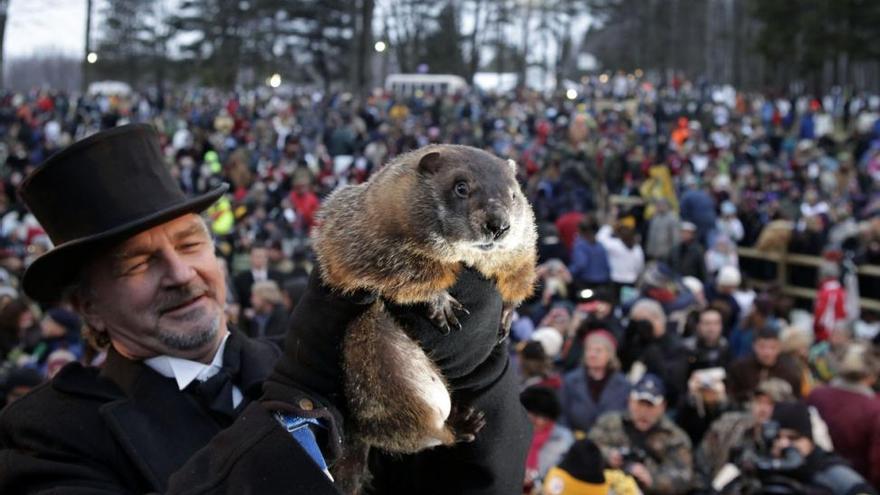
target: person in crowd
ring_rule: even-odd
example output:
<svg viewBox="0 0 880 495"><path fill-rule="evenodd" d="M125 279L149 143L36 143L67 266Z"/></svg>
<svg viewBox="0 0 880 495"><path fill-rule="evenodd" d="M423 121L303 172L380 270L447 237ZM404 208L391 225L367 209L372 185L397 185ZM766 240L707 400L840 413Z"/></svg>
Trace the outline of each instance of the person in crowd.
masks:
<svg viewBox="0 0 880 495"><path fill-rule="evenodd" d="M664 198L656 200L654 214L649 221L648 232L645 241L646 248L645 252L649 259L658 260L666 260L677 242L680 222L676 213L672 209L668 200Z"/></svg>
<svg viewBox="0 0 880 495"><path fill-rule="evenodd" d="M44 382L44 376L34 368L22 367L11 369L0 385L0 409L20 399L39 385Z"/></svg>
<svg viewBox="0 0 880 495"><path fill-rule="evenodd" d="M271 280L264 280L253 284L251 292L251 306L248 311L248 335L254 338L270 338L280 342L284 338L287 328L289 310L284 303L284 299L281 291L275 282Z"/></svg>
<svg viewBox="0 0 880 495"><path fill-rule="evenodd" d="M756 386L763 380L773 377L784 379L791 386L792 392L799 395L801 388L801 376L797 363L787 356L782 355L778 332L771 329L762 329L755 336L752 355L740 359L732 363L728 377L728 388L730 396L737 402L742 403L747 402L754 392Z"/></svg>
<svg viewBox="0 0 880 495"><path fill-rule="evenodd" d="M816 409L827 424L835 452L843 458L857 471L874 486L880 486L880 399L873 388L880 375L880 359L867 344L849 346L841 363L838 376L828 385L815 388L805 401Z"/></svg>
<svg viewBox="0 0 880 495"><path fill-rule="evenodd" d="M561 411L559 400L555 391L548 388L537 386L532 386L524 390L520 395L520 399L532 425L532 441L526 461L526 469L524 483L524 490L528 491L537 486L541 485L549 469L559 463L574 441L574 436L570 430L558 422Z"/></svg>
<svg viewBox="0 0 880 495"><path fill-rule="evenodd" d="M199 214L226 191L225 185L193 198L185 197L166 168L156 131L148 125L128 125L93 135L49 158L24 183L20 194L57 246L31 264L21 282L25 293L42 302L69 296L92 338L110 349L101 370L72 363L62 369L51 381L12 403L0 413L0 456L3 460L0 493L72 492L123 493L260 492L339 493L329 472L340 455L343 399L342 369L338 351L348 324L363 313L374 299L368 294L343 297L322 286L316 274L293 316L284 348L250 338L225 324L224 309L226 288L209 231ZM432 336L425 350L437 359L444 376L483 413L487 424L472 441L441 451L375 459L373 486L376 493L465 493L474 489L513 494L521 488L528 445L528 426L505 348L497 345L497 330L501 315L501 299L492 283L466 269L450 291L470 312L459 317L463 330L450 339L438 338L433 324L412 327L413 337Z"/></svg>
<svg viewBox="0 0 880 495"><path fill-rule="evenodd" d="M760 383L754 390L746 410L740 411L736 410L727 412L712 423L704 435L695 453L696 478L695 485L702 489L709 489L713 481L727 463L739 464L741 455L747 452L755 452L760 438L760 426L772 417L774 405L781 402L795 400L789 383L778 378L768 378Z"/></svg>
<svg viewBox="0 0 880 495"><path fill-rule="evenodd" d="M846 308L847 300L846 288L840 283L840 269L837 263L825 261L819 268L819 283L813 311L813 329L816 342L822 342L828 339L830 334L833 329L846 324L847 320Z"/></svg>
<svg viewBox="0 0 880 495"><path fill-rule="evenodd" d="M739 268L739 260L735 245L731 239L725 234L720 234L715 236L710 249L706 251L705 258L706 267L708 275L715 278L722 269L726 267Z"/></svg>
<svg viewBox="0 0 880 495"><path fill-rule="evenodd" d="M695 334L682 340L682 344L688 352L689 374L698 369L715 368L727 368L732 359L731 353L727 341L723 335L723 325L721 312L714 308L707 308L699 311Z"/></svg>
<svg viewBox="0 0 880 495"><path fill-rule="evenodd" d="M251 294L253 285L257 282L272 280L280 287L283 283L281 274L269 267L268 249L264 246L258 244L251 247L249 255L250 261L250 268L235 275L233 279L234 288L237 295L243 316L247 309L251 308L252 301Z"/></svg>
<svg viewBox="0 0 880 495"><path fill-rule="evenodd" d="M688 369L688 355L678 335L668 330L666 317L661 305L652 299L640 299L631 307L629 316L630 322L626 330L627 340L625 345L629 351L626 355L630 357L630 375L634 377L647 373L652 373L660 377L665 386L667 402L671 407L677 407L679 401L684 395Z"/></svg>
<svg viewBox="0 0 880 495"><path fill-rule="evenodd" d="M585 338L585 349L582 366L569 372L564 376L561 391L562 421L575 431L588 432L598 418L606 412L620 411L626 408L630 390L630 384L619 370L620 364L616 356L617 348L617 341L609 331L599 329L589 332Z"/></svg>
<svg viewBox="0 0 880 495"><path fill-rule="evenodd" d="M554 370L552 361L548 356L543 343L537 340L529 340L520 343L518 346L517 359L518 357L520 386L523 389L535 386L541 386L556 389L561 388L561 380L558 374Z"/></svg>
<svg viewBox="0 0 880 495"><path fill-rule="evenodd" d="M835 495L863 494L873 495L877 493L863 477L838 456L817 446L813 440L811 416L807 406L800 402L782 402L774 406L772 420L778 424L779 430L777 435L773 440L771 451L774 458L779 459L782 466L779 470L781 475L792 479L801 484L803 492L820 489Z"/></svg>
<svg viewBox="0 0 880 495"><path fill-rule="evenodd" d="M724 323L724 327L727 332L730 332L740 324L741 309L740 305L735 296L735 294L741 283L741 272L737 267L731 266L725 266L720 268L716 276L714 285L708 285L706 292L709 305L719 309L725 317Z"/></svg>
<svg viewBox="0 0 880 495"><path fill-rule="evenodd" d="M732 409L730 402L728 398L724 381L727 372L722 368L696 369L689 377L687 385L687 394L681 402L675 417L677 423L688 435L693 445L698 445L704 434L713 422Z"/></svg>
<svg viewBox="0 0 880 495"><path fill-rule="evenodd" d="M852 329L848 326L842 325L838 325L831 330L829 337L826 341L814 344L810 350L809 357L810 367L818 381L828 383L839 375L840 366L847 351L854 341Z"/></svg>
<svg viewBox="0 0 880 495"><path fill-rule="evenodd" d="M715 230L717 236L725 236L735 244L739 244L743 239L745 234L743 224L737 216L737 209L735 204L731 200L726 200L720 206L721 216L717 218Z"/></svg>
<svg viewBox="0 0 880 495"><path fill-rule="evenodd" d="M540 495L637 495L641 493L635 479L621 470L609 468L602 458L602 454L596 444L588 439L582 439L575 442L558 465L550 469L545 477Z"/></svg>
<svg viewBox="0 0 880 495"><path fill-rule="evenodd" d="M780 335L781 355L786 356L796 364L801 378L801 389L797 392L800 397L807 397L815 385L816 381L811 370L809 359L809 354L813 341L812 336L808 331L796 326L788 326L781 330Z"/></svg>
<svg viewBox="0 0 880 495"><path fill-rule="evenodd" d="M691 485L693 476L693 462L690 441L685 433L665 416L666 404L663 382L654 374L646 374L631 390L627 411L608 413L600 417L587 436L599 447L607 464L613 468L621 469L635 478L645 494L676 494L685 492Z"/></svg>
<svg viewBox="0 0 880 495"><path fill-rule="evenodd" d="M780 319L775 316L773 296L769 293L759 293L753 301L752 306L741 323L729 331L729 341L733 357L737 359L749 355L752 351L754 336L762 329L782 330ZM729 311L730 307L722 302L717 302L714 307L723 312Z"/></svg>
<svg viewBox="0 0 880 495"><path fill-rule="evenodd" d="M694 225L698 231L696 233L698 241L704 246L708 245L709 234L714 230L716 223L716 205L715 201L704 186L695 184L683 193L680 202L680 213L681 219Z"/></svg>
<svg viewBox="0 0 880 495"><path fill-rule="evenodd" d="M625 287L633 287L645 266L645 259L643 250L637 239L635 218L631 216L625 216L617 222L615 229L608 225L603 226L598 232L596 238L604 247L608 255L610 270L610 279L618 289Z"/></svg>
<svg viewBox="0 0 880 495"><path fill-rule="evenodd" d="M591 288L603 287L611 281L608 254L604 246L596 240L596 234L598 230L595 220L591 217L584 217L578 227L578 235L574 241L568 268L576 291Z"/></svg>
<svg viewBox="0 0 880 495"><path fill-rule="evenodd" d="M673 246L668 255L667 260L668 265L675 271L681 275L687 277L693 277L701 281L706 281L706 265L704 251L697 238L697 228L695 224L685 221L680 223L679 234L679 239L677 244Z"/></svg>

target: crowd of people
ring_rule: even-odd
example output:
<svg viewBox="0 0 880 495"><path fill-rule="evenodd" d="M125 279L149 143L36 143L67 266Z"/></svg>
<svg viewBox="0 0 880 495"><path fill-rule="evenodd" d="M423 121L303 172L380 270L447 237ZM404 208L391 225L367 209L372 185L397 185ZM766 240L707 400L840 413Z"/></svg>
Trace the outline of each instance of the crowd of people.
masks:
<svg viewBox="0 0 880 495"><path fill-rule="evenodd" d="M24 297L18 282L27 265L51 247L46 234L16 196L23 178L54 151L93 132L129 122L149 122L159 130L168 165L183 191L194 196L226 182L230 192L207 211L208 221L228 274L228 320L251 336L283 341L289 314L305 290L314 262L308 241L321 200L337 187L363 182L392 157L434 142L481 147L519 164L519 178L535 212L539 234L538 284L534 296L517 310L508 346L521 375L522 401L534 428L523 493L704 493L756 493L764 485L798 492L824 489L830 493L874 493L880 486L879 318L859 301L880 299L880 282L858 267L880 263L880 96L834 91L819 97L743 93L677 79L661 84L621 73L584 79L576 95L544 96L524 90L499 95L473 91L442 96L419 91L407 98L378 91L370 95L278 93L265 89L232 94L208 90L75 97L46 90L0 97L0 345L0 405L12 402L72 361L101 366L102 342L82 341L80 318L64 300L40 306ZM791 270L781 286L778 264L738 256L738 247L818 257L814 265ZM816 289L813 299L794 299L787 286Z"/></svg>

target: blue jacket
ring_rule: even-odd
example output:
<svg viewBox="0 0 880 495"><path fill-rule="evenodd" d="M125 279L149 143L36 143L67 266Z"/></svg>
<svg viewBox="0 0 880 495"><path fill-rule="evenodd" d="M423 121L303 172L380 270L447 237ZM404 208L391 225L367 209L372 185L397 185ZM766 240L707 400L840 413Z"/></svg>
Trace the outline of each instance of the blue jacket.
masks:
<svg viewBox="0 0 880 495"><path fill-rule="evenodd" d="M578 236L575 241L572 250L569 270L574 280L584 283L593 284L600 284L610 282L610 267L607 253L603 245L598 242L590 243L582 237Z"/></svg>
<svg viewBox="0 0 880 495"><path fill-rule="evenodd" d="M564 377L561 392L562 415L559 421L569 426L572 430L588 432L600 415L609 412L626 410L631 386L622 373L618 372L613 372L601 393L598 404L593 400L588 390L586 369L581 367L568 373Z"/></svg>

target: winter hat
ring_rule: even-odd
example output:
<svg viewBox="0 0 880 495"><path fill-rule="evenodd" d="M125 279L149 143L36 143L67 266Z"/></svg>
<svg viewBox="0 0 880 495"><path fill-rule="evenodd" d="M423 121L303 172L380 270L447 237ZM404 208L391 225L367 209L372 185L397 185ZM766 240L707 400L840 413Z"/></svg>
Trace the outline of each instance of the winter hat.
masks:
<svg viewBox="0 0 880 495"><path fill-rule="evenodd" d="M588 439L575 441L558 466L550 469L545 477L544 493L556 495L582 495L605 494L609 493L609 483L604 474L604 462L600 451L596 444Z"/></svg>
<svg viewBox="0 0 880 495"><path fill-rule="evenodd" d="M778 423L780 428L794 430L803 436L812 440L812 426L810 414L807 406L800 402L783 402L775 404L773 412L772 419Z"/></svg>
<svg viewBox="0 0 880 495"><path fill-rule="evenodd" d="M867 345L860 343L854 343L849 345L845 351L838 370L840 376L845 380L852 382L857 382L868 376L877 375L879 366L878 365L877 358L872 355L872 351Z"/></svg>
<svg viewBox="0 0 880 495"><path fill-rule="evenodd" d="M724 266L719 270L717 278L717 285L720 287L739 287L741 280L741 275L738 268L731 266Z"/></svg>
<svg viewBox="0 0 880 495"><path fill-rule="evenodd" d="M552 327L540 327L531 335L531 340L539 342L543 347L545 354L552 359L555 359L559 354L563 345L563 337L559 331Z"/></svg>
<svg viewBox="0 0 880 495"><path fill-rule="evenodd" d="M541 386L532 386L524 390L520 395L520 401L525 409L532 414L555 421L558 419L561 413L561 406L558 398L556 394L552 389Z"/></svg>
<svg viewBox="0 0 880 495"><path fill-rule="evenodd" d="M683 285L693 294L699 294L704 292L703 284L700 280L695 277L691 276L686 276L682 278Z"/></svg>
<svg viewBox="0 0 880 495"><path fill-rule="evenodd" d="M765 396L770 398L775 403L790 401L794 400L791 384L779 378L769 378L760 382L756 388L753 396Z"/></svg>
<svg viewBox="0 0 880 495"><path fill-rule="evenodd" d="M75 337L79 336L82 328L81 321L78 315L68 310L59 307L48 310L46 315L54 321L66 329L66 335L69 337Z"/></svg>

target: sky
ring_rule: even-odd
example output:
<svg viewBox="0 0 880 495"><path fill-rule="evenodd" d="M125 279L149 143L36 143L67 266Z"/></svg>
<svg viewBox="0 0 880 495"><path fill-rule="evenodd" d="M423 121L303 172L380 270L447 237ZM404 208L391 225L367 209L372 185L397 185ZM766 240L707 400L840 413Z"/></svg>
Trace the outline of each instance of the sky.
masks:
<svg viewBox="0 0 880 495"><path fill-rule="evenodd" d="M62 52L74 55L83 55L85 40L86 0L11 0L8 13L4 44L4 55L10 58L45 53Z"/></svg>

